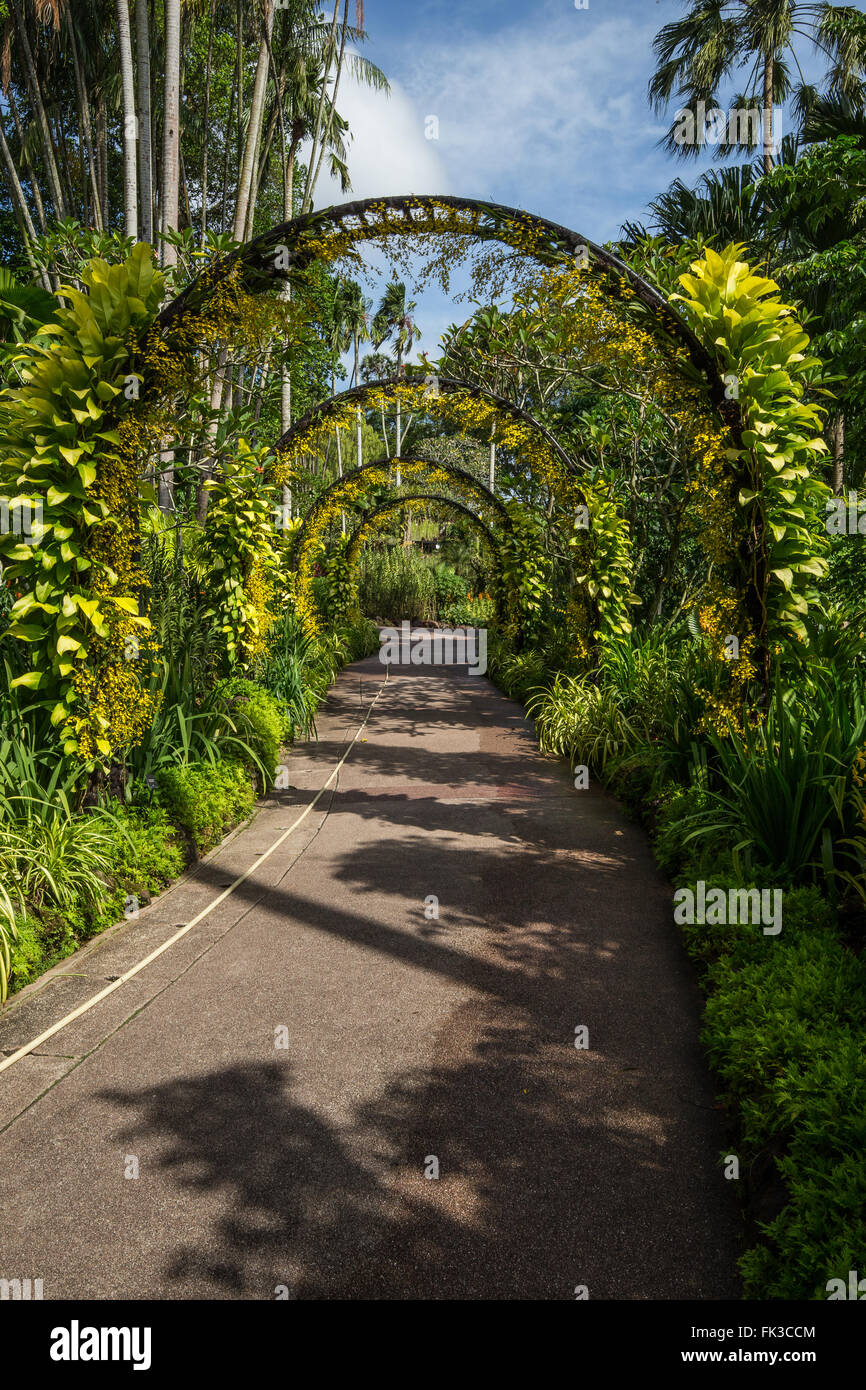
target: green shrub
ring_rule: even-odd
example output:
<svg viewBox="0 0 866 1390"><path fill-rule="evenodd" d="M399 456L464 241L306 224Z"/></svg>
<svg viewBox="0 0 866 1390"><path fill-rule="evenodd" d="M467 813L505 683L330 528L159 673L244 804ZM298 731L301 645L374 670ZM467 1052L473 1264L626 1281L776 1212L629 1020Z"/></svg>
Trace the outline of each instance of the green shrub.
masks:
<svg viewBox="0 0 866 1390"><path fill-rule="evenodd" d="M380 645L379 630L376 624L370 620L362 618L359 622L347 625L340 629L340 638L345 650L345 658L348 663L359 661L379 650Z"/></svg>
<svg viewBox="0 0 866 1390"><path fill-rule="evenodd" d="M458 604L466 598L468 585L465 580L449 565L444 563L438 563L433 570L434 587L437 615L441 618L445 609L450 605Z"/></svg>
<svg viewBox="0 0 866 1390"><path fill-rule="evenodd" d="M31 918L24 916L17 919L13 938L11 944L9 986L11 991L19 990L37 978L48 967L45 957L45 948L37 923Z"/></svg>
<svg viewBox="0 0 866 1390"><path fill-rule="evenodd" d="M456 602L445 605L439 612L439 616L446 626L460 626L467 625L485 627L494 620L495 606L493 599L487 594L475 595L465 595Z"/></svg>
<svg viewBox="0 0 866 1390"><path fill-rule="evenodd" d="M272 783L283 742L291 739L292 727L289 711L263 686L247 679L233 678L220 683L216 690L226 701L232 716L237 722L242 736L249 745L265 772L264 779L266 786Z"/></svg>
<svg viewBox="0 0 866 1390"><path fill-rule="evenodd" d="M488 673L492 681L509 697L522 701L551 676L544 654L537 649L531 648L518 653L503 636L495 630L488 635Z"/></svg>
<svg viewBox="0 0 866 1390"><path fill-rule="evenodd" d="M708 740L713 756L713 784L701 809L680 819L679 826L685 844L693 840L732 843L747 865L754 860L773 867L778 874L801 882L820 878L832 862L832 841L841 839L852 823L850 804L850 770L856 750L866 731L866 711L860 706L844 715L817 690L811 691L812 708L807 716L778 689L766 719L739 735L732 732L725 740L714 734Z"/></svg>
<svg viewBox="0 0 866 1390"><path fill-rule="evenodd" d="M325 697L341 660L342 648L337 637L336 644L329 647L309 636L294 613L290 610L269 633L267 652L258 665L256 673L259 681L277 700L284 715L284 736L289 743L297 737L314 737L316 732L315 712Z"/></svg>
<svg viewBox="0 0 866 1390"><path fill-rule="evenodd" d="M172 821L191 837L199 853L203 854L219 842L226 830L249 816L254 806L254 794L248 769L241 763L234 760L215 763L193 763L159 772L157 783L159 799Z"/></svg>
<svg viewBox="0 0 866 1390"><path fill-rule="evenodd" d="M724 924L687 925L682 928L688 950L701 968L707 999L702 1037L713 1069L724 1084L727 1107L735 1130L731 1150L739 1155L747 1203L754 1209L761 1196L759 1175L773 1174L782 1208L760 1223L761 1240L741 1261L747 1298L827 1298L826 1281L863 1265L866 1250L866 1057L862 1048L866 1015L866 962L841 945L828 903L817 888L809 886L784 891L781 934L765 938L759 926ZM706 879L707 890L731 885L731 872Z"/></svg>
<svg viewBox="0 0 866 1390"><path fill-rule="evenodd" d="M118 833L113 837L110 860L110 874L115 885L124 895L135 894L141 902L146 902L151 894L161 891L183 871L185 862L182 848L176 841L173 828L166 812L162 807L154 805L130 810L118 815Z"/></svg>

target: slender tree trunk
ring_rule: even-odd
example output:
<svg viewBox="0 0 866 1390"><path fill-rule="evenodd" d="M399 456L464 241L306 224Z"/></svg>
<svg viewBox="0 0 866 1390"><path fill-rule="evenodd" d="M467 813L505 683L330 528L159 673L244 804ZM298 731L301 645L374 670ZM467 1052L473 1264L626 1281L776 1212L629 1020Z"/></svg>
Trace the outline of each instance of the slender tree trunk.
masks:
<svg viewBox="0 0 866 1390"><path fill-rule="evenodd" d="M31 246L31 241L35 239L36 232L10 149L8 145L1 116L0 118L0 155L7 175L13 208L22 237L28 262L33 270L37 272L45 290L51 292L51 282L44 267L38 267Z"/></svg>
<svg viewBox="0 0 866 1390"><path fill-rule="evenodd" d="M53 119L54 123L53 128L55 148L58 152L63 194L68 208L74 209L76 201L69 156L71 142L67 137L66 118L66 108L58 107L55 111Z"/></svg>
<svg viewBox="0 0 866 1390"><path fill-rule="evenodd" d="M384 410L383 406L380 406L380 413L381 419L383 440L385 451L386 460L390 460L390 456L387 435Z"/></svg>
<svg viewBox="0 0 866 1390"><path fill-rule="evenodd" d="M188 182L186 176L185 164L181 150L179 156L180 183L183 194L183 198L186 216L187 226L192 227L192 217L189 196Z"/></svg>
<svg viewBox="0 0 866 1390"><path fill-rule="evenodd" d="M124 215L126 236L136 239L138 231L137 194L137 124L135 107L134 76L129 8L127 0L116 0L116 7L122 93L124 170Z"/></svg>
<svg viewBox="0 0 866 1390"><path fill-rule="evenodd" d="M10 86L8 94L9 104L15 127L24 170L32 191L37 214L37 219L42 235L47 232L47 224L42 197L30 160L24 155L24 136L13 91Z"/></svg>
<svg viewBox="0 0 866 1390"><path fill-rule="evenodd" d="M237 0L236 19L237 38L236 43L236 136L237 158L237 174L239 178L243 155L243 123L244 89L243 49L244 31L244 17L243 0Z"/></svg>
<svg viewBox="0 0 866 1390"><path fill-rule="evenodd" d="M103 226L107 227L109 223L109 192L107 166L107 140L106 117L104 100L101 95L97 98L96 121L97 161L97 178L101 205Z"/></svg>
<svg viewBox="0 0 866 1390"><path fill-rule="evenodd" d="M396 407L396 437L395 458L399 459L402 447L401 414L401 401L398 393ZM399 388L402 366L402 346L398 341L397 374ZM400 487L402 482L399 461L396 467L396 487Z"/></svg>
<svg viewBox="0 0 866 1390"><path fill-rule="evenodd" d="M152 246L154 238L153 203L153 169L150 48L148 0L135 0L137 73L140 145L139 154L139 178L141 239Z"/></svg>
<svg viewBox="0 0 866 1390"><path fill-rule="evenodd" d="M322 130L322 121L331 63L333 58L340 0L335 0L330 33L328 41L321 87L307 173L307 177L301 210L305 214L311 207L313 192L312 174L318 158L319 142Z"/></svg>
<svg viewBox="0 0 866 1390"><path fill-rule="evenodd" d="M763 98L764 102L763 121L763 166L765 174L771 172L774 162L774 54L772 51L765 55L763 81Z"/></svg>
<svg viewBox="0 0 866 1390"><path fill-rule="evenodd" d="M232 125L235 107L235 93L236 71L233 75L231 94L229 104L225 136L220 221L220 229L223 234L227 229L228 203L228 186L230 155L232 135Z"/></svg>
<svg viewBox="0 0 866 1390"><path fill-rule="evenodd" d="M165 39L164 126L162 158L162 173L160 207L161 213L161 226L163 234L177 230L179 191L180 49L180 0L164 0ZM177 248L163 241L160 258L164 267L174 267L177 263Z"/></svg>
<svg viewBox="0 0 866 1390"><path fill-rule="evenodd" d="M256 155L262 127L269 62L268 49L274 18L273 0L265 0L265 10L263 18L263 36L260 44L243 156L239 178L233 235L238 242L244 239L250 210L252 186Z"/></svg>
<svg viewBox="0 0 866 1390"><path fill-rule="evenodd" d="M55 153L54 143L43 103L37 74L22 12L18 0L8 0L22 56L26 82L32 108L41 136L51 198L58 218L65 219L68 214Z"/></svg>
<svg viewBox="0 0 866 1390"><path fill-rule="evenodd" d="M205 76L205 100L203 122L204 137L202 142L201 197L202 204L201 223L201 248L205 249L208 212L207 208L208 190L208 164L210 96L211 72L214 30L214 16L215 0L210 0L208 23L208 45Z"/></svg>
<svg viewBox="0 0 866 1390"><path fill-rule="evenodd" d="M343 65L348 24L348 0L344 0L344 12L341 27L341 33L340 46L332 94L328 106L328 115L325 130L322 136L317 162L310 190L310 204L311 206L324 157L330 138Z"/></svg>
<svg viewBox="0 0 866 1390"><path fill-rule="evenodd" d="M356 456L357 467L361 468L363 460L362 414L360 404L356 409L356 443L357 447ZM359 386L359 335L356 331L353 335L354 343L354 370L353 374L355 387Z"/></svg>
<svg viewBox="0 0 866 1390"><path fill-rule="evenodd" d="M832 429L833 467L832 482L833 496L841 497L844 485L843 462L845 442L845 422L843 413L841 411L834 417Z"/></svg>
<svg viewBox="0 0 866 1390"><path fill-rule="evenodd" d="M164 515L170 515L175 511L174 494L174 450L161 450L160 455L160 461L158 491L158 502L160 510Z"/></svg>
<svg viewBox="0 0 866 1390"><path fill-rule="evenodd" d="M85 79L81 68L74 23L70 14L68 18L68 26L78 105L81 134L86 156L94 225L98 231L103 229L100 200L98 190L95 153L90 112L90 107Z"/></svg>

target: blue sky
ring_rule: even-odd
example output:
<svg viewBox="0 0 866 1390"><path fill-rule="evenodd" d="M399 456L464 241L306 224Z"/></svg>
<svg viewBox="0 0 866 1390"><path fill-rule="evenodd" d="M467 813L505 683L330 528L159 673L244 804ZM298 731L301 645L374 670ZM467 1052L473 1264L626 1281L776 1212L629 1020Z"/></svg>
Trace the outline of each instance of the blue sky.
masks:
<svg viewBox="0 0 866 1390"><path fill-rule="evenodd" d="M669 122L649 111L645 92L653 69L652 40L662 25L684 13L683 0L589 0L588 9L576 9L574 0L365 0L366 55L383 68L393 87L389 98L347 83L337 101L354 134L349 163L355 197L411 192L465 194L535 211L601 242L615 237L625 219L643 219L648 202L679 175L693 182L710 161L678 161L658 147ZM442 328L467 311L450 307L432 290L418 303L424 346L432 349ZM322 181L317 204L345 201L338 188ZM424 137L431 116L438 120L438 140Z"/></svg>

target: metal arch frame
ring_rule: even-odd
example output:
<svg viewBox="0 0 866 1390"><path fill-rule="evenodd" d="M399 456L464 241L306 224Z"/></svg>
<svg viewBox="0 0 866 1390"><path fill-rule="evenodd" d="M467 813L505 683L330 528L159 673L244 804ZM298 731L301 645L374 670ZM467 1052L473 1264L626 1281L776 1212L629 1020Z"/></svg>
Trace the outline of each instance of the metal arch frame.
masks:
<svg viewBox="0 0 866 1390"><path fill-rule="evenodd" d="M393 498L371 509L362 516L350 537L346 554L351 555L353 550L359 543L363 531L379 517L391 511L416 502L433 502L450 509L456 513L466 517L480 532L495 557L500 572L497 580L496 610L499 615L501 608L501 563L500 546L492 530L483 519L474 513L466 504L450 498L442 494L422 494Z"/></svg>
<svg viewBox="0 0 866 1390"><path fill-rule="evenodd" d="M431 502L444 506L468 518L484 535L493 552L499 553L499 544L493 531L483 519L471 510L466 504L441 494L432 494L418 493L388 500L365 512L351 534L348 547L350 554L364 529L380 516L392 510L398 510L402 507L422 502Z"/></svg>
<svg viewBox="0 0 866 1390"><path fill-rule="evenodd" d="M492 508L509 532L512 528L511 519L504 505L487 486L466 470L456 465L442 463L414 454L408 457L375 460L353 469L334 480L307 510L295 535L292 550L292 566L296 571L304 549L307 532L315 515L339 488L363 476L365 472L383 468L394 468L398 462L405 465L421 463L432 469L439 469L471 484ZM394 497L395 502L403 499Z"/></svg>
<svg viewBox="0 0 866 1390"><path fill-rule="evenodd" d="M447 497L440 492L418 492L404 498L391 498L366 512L350 536L346 552L350 556L356 546L360 547L361 531L387 512L397 512L401 507L410 506L414 502L435 502L469 519L487 543L498 567L496 578L496 614L502 617L502 560L498 541L487 523L464 503Z"/></svg>
<svg viewBox="0 0 866 1390"><path fill-rule="evenodd" d="M572 476L580 477L580 471L573 460L549 429L527 411L486 388L451 377L436 376L438 394L464 396L489 402L504 415L530 427L546 442ZM403 385L423 387L425 378L408 376L404 378L395 377L379 379L353 387L317 403L281 436L273 447L275 453L283 453L289 450L297 437L303 435L320 417L325 421L330 410L342 405L361 404L366 395L377 391L390 392Z"/></svg>
<svg viewBox="0 0 866 1390"><path fill-rule="evenodd" d="M407 195L359 200L308 213L281 223L234 250L200 275L163 309L158 320L162 330L170 329L187 310L193 311L215 283L222 281L238 267L244 288L254 291L286 280L292 269L303 269L317 258L316 236L347 232L353 244L393 234L450 232L483 241L508 240L503 234L508 226L543 234L547 245L527 253L544 264L572 258L585 248L591 268L624 281L641 304L653 314L660 328L682 344L695 368L705 377L713 403L727 424L736 424L739 412L725 396L725 384L719 367L667 298L619 257L573 230L530 212L486 201L449 195ZM437 228L437 214L442 208L469 214L473 223L466 229L445 226ZM277 267L275 252L284 246L286 265ZM368 220L368 214L387 218L386 224Z"/></svg>

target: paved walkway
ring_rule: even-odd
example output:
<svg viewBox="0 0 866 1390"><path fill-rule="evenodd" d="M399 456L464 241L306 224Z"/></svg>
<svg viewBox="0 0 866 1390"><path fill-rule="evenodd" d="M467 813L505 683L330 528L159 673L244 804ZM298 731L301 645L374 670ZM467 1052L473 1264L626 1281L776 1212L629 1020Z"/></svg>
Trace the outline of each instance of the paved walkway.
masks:
<svg viewBox="0 0 866 1390"><path fill-rule="evenodd" d="M540 757L522 711L481 678L439 668L395 668L349 758L314 810L250 879L154 963L0 1076L0 1278L43 1278L45 1298L273 1298L281 1285L291 1298L572 1298L582 1284L592 1299L736 1298L737 1206L717 1159L725 1144L698 1042L699 1000L672 918L670 890L659 879L642 834L598 789L576 792L566 768ZM342 673L319 723L320 739L291 755L291 789L268 797L252 823L138 916L63 965L0 1018L0 1053L10 1054L141 959L197 913L282 834L325 781L383 680L375 657ZM574 1048L576 1026L588 1028L588 1049ZM424 914L429 897L438 898L438 919Z"/></svg>

